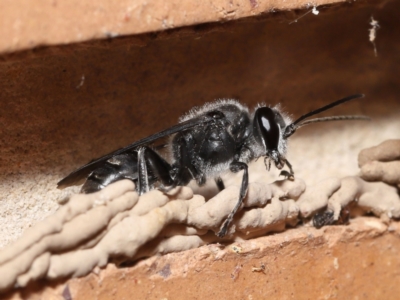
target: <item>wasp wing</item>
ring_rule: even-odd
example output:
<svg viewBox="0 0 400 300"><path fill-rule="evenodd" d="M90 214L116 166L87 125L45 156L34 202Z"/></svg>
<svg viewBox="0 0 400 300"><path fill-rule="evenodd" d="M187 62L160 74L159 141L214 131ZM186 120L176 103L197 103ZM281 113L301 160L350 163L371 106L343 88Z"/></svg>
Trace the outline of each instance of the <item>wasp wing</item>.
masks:
<svg viewBox="0 0 400 300"><path fill-rule="evenodd" d="M144 145L149 144L159 139L179 132L184 131L203 124L211 122L217 118L221 115L203 115L203 116L185 121L171 127L167 129L142 139L127 146L119 149L101 157L90 162L74 171L56 184L59 189L74 185L78 185L82 183L82 181L88 177L90 173L99 167L105 162L114 156L122 154L130 151L140 146Z"/></svg>

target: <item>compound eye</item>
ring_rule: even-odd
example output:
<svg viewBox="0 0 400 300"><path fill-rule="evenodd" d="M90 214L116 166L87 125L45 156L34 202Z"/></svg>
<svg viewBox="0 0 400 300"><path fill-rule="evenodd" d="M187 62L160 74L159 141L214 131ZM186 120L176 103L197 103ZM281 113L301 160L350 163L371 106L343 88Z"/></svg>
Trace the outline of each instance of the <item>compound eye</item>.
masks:
<svg viewBox="0 0 400 300"><path fill-rule="evenodd" d="M277 150L278 149L280 134L280 128L277 122L276 117L274 112L271 108L267 107L262 107L257 109L255 114L254 121L254 133L259 132L259 138L266 148L267 151Z"/></svg>

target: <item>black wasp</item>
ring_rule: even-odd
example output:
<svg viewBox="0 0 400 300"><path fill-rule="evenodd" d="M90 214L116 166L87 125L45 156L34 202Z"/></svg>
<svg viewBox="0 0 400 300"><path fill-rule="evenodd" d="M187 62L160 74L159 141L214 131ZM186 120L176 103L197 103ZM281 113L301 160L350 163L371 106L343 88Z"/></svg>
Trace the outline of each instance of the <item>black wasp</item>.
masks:
<svg viewBox="0 0 400 300"><path fill-rule="evenodd" d="M223 223L217 235L221 237L225 236L233 217L241 205L248 189L248 162L263 156L265 165L268 171L272 161L279 170L288 165L289 170L280 173L293 180L294 174L291 165L286 158L287 140L299 127L316 122L340 120L353 120L368 119L364 116L334 116L310 119L305 119L348 101L363 97L360 93L339 100L308 113L293 121L277 107L259 106L251 114L247 107L234 100L219 100L191 110L180 119L178 124L97 159L81 167L57 183L59 188L79 184L86 179L82 189L83 194L97 191L118 180L129 179L135 181L137 193L142 194L156 188L165 191L180 185L187 185L191 180L195 180L200 186L204 184L207 178L214 178L219 188L223 189L224 185L219 176L222 172L229 170L235 173L243 170L243 176L237 204ZM172 136L165 146L171 151L172 157L168 162L160 153L159 148L153 145L161 139L168 136Z"/></svg>

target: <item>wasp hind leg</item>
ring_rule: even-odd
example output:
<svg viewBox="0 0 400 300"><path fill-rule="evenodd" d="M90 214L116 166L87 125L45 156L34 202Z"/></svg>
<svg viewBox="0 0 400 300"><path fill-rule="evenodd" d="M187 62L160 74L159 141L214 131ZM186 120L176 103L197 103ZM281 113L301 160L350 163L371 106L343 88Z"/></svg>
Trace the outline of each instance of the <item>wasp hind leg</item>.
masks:
<svg viewBox="0 0 400 300"><path fill-rule="evenodd" d="M177 185L175 181L171 176L171 172L172 168L170 164L166 161L157 153L151 149L147 147L140 147L138 150L138 156L137 167L138 171L137 190L140 196L153 188L153 183L157 181L161 184L157 187L162 191L167 191L173 188Z"/></svg>

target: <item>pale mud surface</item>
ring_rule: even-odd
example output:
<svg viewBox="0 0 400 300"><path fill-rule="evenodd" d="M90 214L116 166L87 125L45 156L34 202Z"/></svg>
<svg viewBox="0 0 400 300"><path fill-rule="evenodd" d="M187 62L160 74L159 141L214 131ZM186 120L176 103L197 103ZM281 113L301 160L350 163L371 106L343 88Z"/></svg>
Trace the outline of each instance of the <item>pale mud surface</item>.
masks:
<svg viewBox="0 0 400 300"><path fill-rule="evenodd" d="M235 216L228 233L222 240L215 235L223 222L237 202L241 178L240 173L226 179L226 189L222 191L207 201L203 196L196 194L188 187L177 188L166 194L156 190L139 197L134 190L134 184L128 180L119 181L96 193L87 195L80 194L72 196L70 200L52 215L25 232L23 236L0 252L0 270L3 276L0 282L0 290L6 290L13 286L23 287L33 280L41 278L53 279L85 276L97 267L105 267L110 260L118 264L127 260L135 260L154 255L186 250L215 242L233 242L260 236L270 232L278 232L295 225L302 219L306 220L317 212L323 209L333 212L333 220L337 221L343 208L352 205L353 215L371 213L389 223L391 218L400 219L400 200L397 186L400 182L398 164L400 140L389 140L375 147L361 151L359 158L361 172L360 176L347 176L343 178L328 178L308 187L303 180L297 178L293 181L283 179L271 182L271 174L266 172L255 172L250 176L248 193L243 205ZM254 168L260 168L261 159Z"/></svg>

